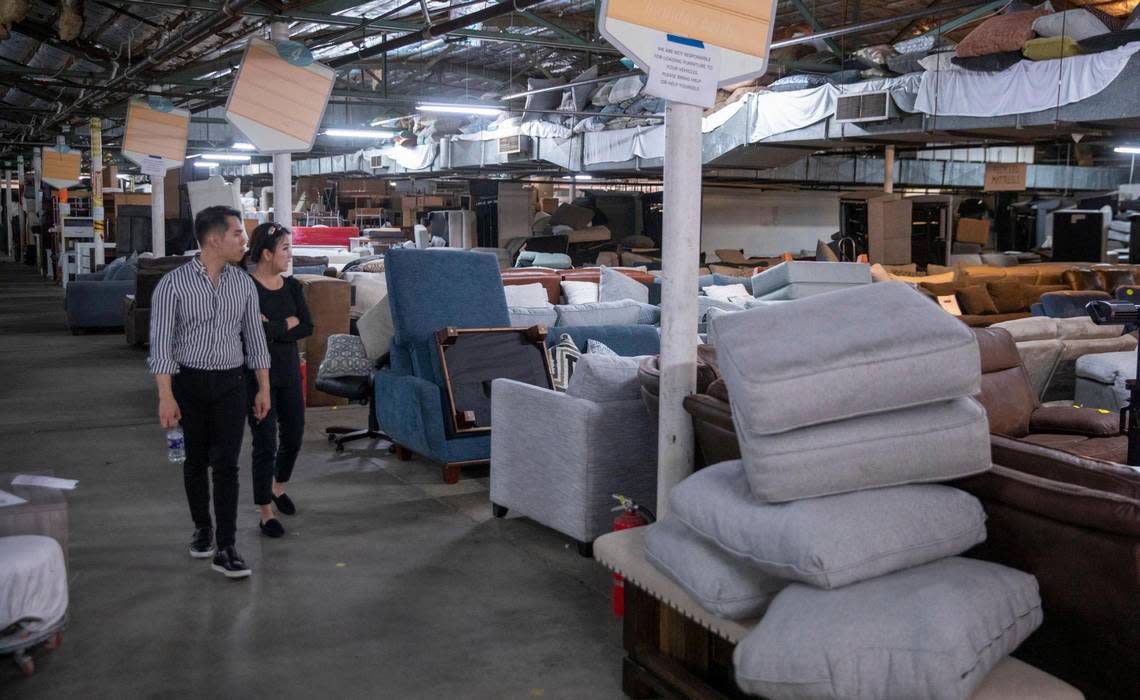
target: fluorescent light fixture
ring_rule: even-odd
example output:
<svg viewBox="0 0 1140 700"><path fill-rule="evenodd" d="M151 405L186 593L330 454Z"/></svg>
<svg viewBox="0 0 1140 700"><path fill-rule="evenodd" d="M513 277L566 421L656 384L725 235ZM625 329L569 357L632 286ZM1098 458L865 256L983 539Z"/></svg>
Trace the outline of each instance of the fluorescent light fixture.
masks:
<svg viewBox="0 0 1140 700"><path fill-rule="evenodd" d="M1135 155L1140 155L1140 147L1130 146L1122 146L1114 148L1114 151L1117 153Z"/></svg>
<svg viewBox="0 0 1140 700"><path fill-rule="evenodd" d="M233 150L248 151L253 151L257 150L253 144L245 142L235 142L232 146Z"/></svg>
<svg viewBox="0 0 1140 700"><path fill-rule="evenodd" d="M78 179L84 180L88 180L90 179L90 175L86 174L81 174Z"/></svg>
<svg viewBox="0 0 1140 700"><path fill-rule="evenodd" d="M200 160L194 163L194 167L207 168L218 167L222 164L216 162Z"/></svg>
<svg viewBox="0 0 1140 700"><path fill-rule="evenodd" d="M438 104L426 103L417 105L417 111L425 112L461 114L484 116L495 116L502 113L503 109L499 107L459 104Z"/></svg>
<svg viewBox="0 0 1140 700"><path fill-rule="evenodd" d="M199 158L203 155L201 154L191 154L193 155L188 155L184 158L188 160L192 159Z"/></svg>
<svg viewBox="0 0 1140 700"><path fill-rule="evenodd" d="M584 174L579 174L577 175L569 176L565 176L561 179L570 180L572 179L578 181L589 180L593 179L592 175Z"/></svg>
<svg viewBox="0 0 1140 700"><path fill-rule="evenodd" d="M334 137L349 138L385 138L394 136L396 132L392 130L370 129L343 129L336 128L324 130L323 135Z"/></svg>
<svg viewBox="0 0 1140 700"><path fill-rule="evenodd" d="M131 176L124 174L117 174L117 179L126 181L130 181L132 179Z"/></svg>
<svg viewBox="0 0 1140 700"><path fill-rule="evenodd" d="M198 154L199 156L215 161L247 162L251 160L251 156L244 154L211 153L210 153Z"/></svg>

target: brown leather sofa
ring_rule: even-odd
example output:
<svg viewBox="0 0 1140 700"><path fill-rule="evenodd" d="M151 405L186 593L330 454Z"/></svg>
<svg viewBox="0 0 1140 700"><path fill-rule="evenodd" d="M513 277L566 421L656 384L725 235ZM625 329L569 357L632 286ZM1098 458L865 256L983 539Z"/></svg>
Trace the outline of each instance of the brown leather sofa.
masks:
<svg viewBox="0 0 1140 700"><path fill-rule="evenodd" d="M1067 270L1062 274L1062 279L1073 291L1100 291L1113 294L1118 287L1136 285L1138 280L1137 269L1132 266L1097 266L1086 268L1075 268Z"/></svg>
<svg viewBox="0 0 1140 700"><path fill-rule="evenodd" d="M583 281L599 283L601 273L600 268L579 268L564 270L555 270L543 268L515 268L501 272L504 285L542 284L547 293L548 301L552 304L560 304L561 294L561 281ZM638 269L624 268L613 268L646 286L654 284L655 278L647 272Z"/></svg>
<svg viewBox="0 0 1140 700"><path fill-rule="evenodd" d="M191 261L191 256L168 256L156 258L139 257L134 298L125 301L124 315L125 335L127 343L133 346L140 347L148 343L151 301L158 283L165 274Z"/></svg>

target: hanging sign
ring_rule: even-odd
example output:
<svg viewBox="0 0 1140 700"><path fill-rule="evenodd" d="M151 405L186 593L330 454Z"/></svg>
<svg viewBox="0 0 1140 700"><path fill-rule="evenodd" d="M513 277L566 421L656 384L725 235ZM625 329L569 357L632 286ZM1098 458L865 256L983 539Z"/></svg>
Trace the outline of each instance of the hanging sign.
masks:
<svg viewBox="0 0 1140 700"><path fill-rule="evenodd" d="M53 149L44 148L41 156L42 168L41 181L57 189L69 187L79 183L81 171L81 153L77 151L61 153Z"/></svg>
<svg viewBox="0 0 1140 700"><path fill-rule="evenodd" d="M308 152L312 148L335 81L335 71L319 63L296 65L282 57L279 45L253 38L248 45L238 74L233 83L224 115L261 153Z"/></svg>
<svg viewBox="0 0 1140 700"><path fill-rule="evenodd" d="M602 35L649 74L651 83L655 72L676 73L678 67L675 55L661 49L676 49L671 38L687 40L690 55L706 52L703 58L684 59L702 64L716 63L716 83L723 85L757 77L765 73L775 20L776 0L602 0L598 23ZM660 75L659 82L676 82L670 75ZM720 56L714 59L711 55L713 48L720 49Z"/></svg>
<svg viewBox="0 0 1140 700"><path fill-rule="evenodd" d="M1028 165L1024 163L987 163L985 168L984 191L1025 191L1027 184Z"/></svg>
<svg viewBox="0 0 1140 700"><path fill-rule="evenodd" d="M177 109L166 112L156 110L142 100L131 100L128 106L127 117L122 149L123 156L134 163L141 166L148 157L157 157L162 159L166 169L180 167L184 161L190 121L190 113L185 110Z"/></svg>

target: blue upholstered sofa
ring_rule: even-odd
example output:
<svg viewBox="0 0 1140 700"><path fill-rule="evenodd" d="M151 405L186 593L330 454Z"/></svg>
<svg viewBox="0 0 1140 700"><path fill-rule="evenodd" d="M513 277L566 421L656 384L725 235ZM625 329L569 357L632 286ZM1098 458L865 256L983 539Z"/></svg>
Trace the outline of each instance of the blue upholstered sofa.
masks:
<svg viewBox="0 0 1140 700"><path fill-rule="evenodd" d="M69 283L65 292L65 306L68 325L73 333L78 333L85 329L106 328L121 328L124 324L124 297L134 293L138 266L137 258L119 257L98 272L79 275L76 280Z"/></svg>

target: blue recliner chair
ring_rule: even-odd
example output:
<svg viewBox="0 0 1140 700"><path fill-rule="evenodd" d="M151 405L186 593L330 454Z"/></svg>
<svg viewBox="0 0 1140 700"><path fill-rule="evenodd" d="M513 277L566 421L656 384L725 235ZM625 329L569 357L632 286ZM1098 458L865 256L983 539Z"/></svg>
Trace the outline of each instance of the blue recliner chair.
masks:
<svg viewBox="0 0 1140 700"><path fill-rule="evenodd" d="M409 450L442 465L445 483L457 483L462 466L488 462L490 457L490 434L456 435L448 414L444 383L434 336L441 328L505 328L511 325L497 257L489 253L447 249L397 249L388 250L384 264L394 331L390 352L390 367L376 372L374 379L374 405L380 429L392 439L401 458L407 458Z"/></svg>

